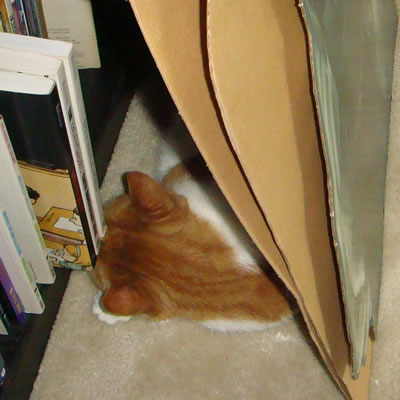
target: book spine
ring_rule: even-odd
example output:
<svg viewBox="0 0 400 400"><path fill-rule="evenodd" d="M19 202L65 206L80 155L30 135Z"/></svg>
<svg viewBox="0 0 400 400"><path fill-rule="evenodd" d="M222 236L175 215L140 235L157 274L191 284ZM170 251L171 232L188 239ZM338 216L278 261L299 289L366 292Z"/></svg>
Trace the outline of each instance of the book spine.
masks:
<svg viewBox="0 0 400 400"><path fill-rule="evenodd" d="M35 0L24 0L27 2L27 6L29 11L32 27L33 25L33 31L34 31L33 35L37 37L42 37L42 33L41 28L39 16L38 14Z"/></svg>
<svg viewBox="0 0 400 400"><path fill-rule="evenodd" d="M14 15L16 19L17 23L18 33L23 35L27 35L29 34L25 18L24 17L21 0L11 0L14 12Z"/></svg>
<svg viewBox="0 0 400 400"><path fill-rule="evenodd" d="M28 26L30 36L40 37L39 28L38 30L37 22L35 18L34 12L31 0L22 0L24 8Z"/></svg>
<svg viewBox="0 0 400 400"><path fill-rule="evenodd" d="M1 217L3 222L8 230L9 236L12 240L12 242L21 260L24 267L24 270L32 288L34 291L38 288L35 282L35 278L32 269L28 267L28 263L26 261L23 257L21 247L18 242L17 240L9 219L7 213L4 209L0 209Z"/></svg>
<svg viewBox="0 0 400 400"><path fill-rule="evenodd" d="M26 35L27 34L22 18L21 13L18 2L18 0L11 0L12 5L15 19L17 32L15 32L19 34Z"/></svg>
<svg viewBox="0 0 400 400"><path fill-rule="evenodd" d="M28 315L24 313L22 313L19 315L16 314L9 297L3 285L0 284L0 304L2 308L2 312L4 321L7 327L8 334L13 335L18 335L22 330L22 323Z"/></svg>
<svg viewBox="0 0 400 400"><path fill-rule="evenodd" d="M19 10L20 10L21 22L25 33L23 34L27 35L30 35L29 27L28 23L27 16L25 9L24 4L22 0L15 0L17 1Z"/></svg>
<svg viewBox="0 0 400 400"><path fill-rule="evenodd" d="M94 160L92 147L84 104L78 71L73 60L73 53L67 58L63 58L66 69L66 73L69 84L69 88L72 101L72 106L76 119L79 144L81 151L85 169L87 172L87 176L89 188L89 202L91 203L95 219L97 232L101 240L104 237L106 229L104 214L100 194L98 179Z"/></svg>
<svg viewBox="0 0 400 400"><path fill-rule="evenodd" d="M5 4L5 0L0 0L0 11L2 16L3 22L4 31L10 33L12 32L9 20L8 12Z"/></svg>
<svg viewBox="0 0 400 400"><path fill-rule="evenodd" d="M8 15L11 31L13 33L18 33L15 20L14 11L12 5L11 0L4 0Z"/></svg>
<svg viewBox="0 0 400 400"><path fill-rule="evenodd" d="M33 9L37 19L38 20L38 24L39 32L41 38L48 38L46 24L43 11L43 7L41 1L42 0L32 0Z"/></svg>
<svg viewBox="0 0 400 400"><path fill-rule="evenodd" d="M9 302L18 321L21 322L25 319L24 308L20 298L14 285L5 267L2 259L0 257L0 279L1 285Z"/></svg>
<svg viewBox="0 0 400 400"><path fill-rule="evenodd" d="M32 313L42 313L44 309L44 303L39 290L36 284L33 273L22 253L21 248L17 240L7 215L6 211L3 208L0 212L0 220L2 236L2 243L1 252L5 260L5 267L14 284L16 287L24 308L25 312ZM8 261L6 258L6 252L8 255Z"/></svg>
<svg viewBox="0 0 400 400"><path fill-rule="evenodd" d="M5 25L3 19L4 19L1 9L0 10L0 32L5 32Z"/></svg>
<svg viewBox="0 0 400 400"><path fill-rule="evenodd" d="M30 36L37 36L35 35L34 34L34 27L32 24L32 19L30 11L28 5L27 0L21 0L21 3L24 11L26 23L28 28L28 32Z"/></svg>
<svg viewBox="0 0 400 400"><path fill-rule="evenodd" d="M89 131L83 99L78 72L73 60L73 52L71 51L65 55L59 55L55 54L54 57L61 59L64 65L67 82L66 89L72 109L72 113L74 117L75 128L77 132L77 139L74 143L73 150L79 154L82 161L81 165L85 174L83 178L87 187L87 199L90 215L93 215L95 223L94 227L95 231L94 241L98 243L98 238L103 239L106 229L105 222L98 181ZM38 75L42 74L39 68L33 63L26 65L26 60L24 60L24 66L20 72ZM12 69L14 65L6 60L12 60L11 56L2 55L1 60L2 68L7 69ZM50 76L54 79L55 71L49 72L45 76ZM7 51L4 48L2 52Z"/></svg>
<svg viewBox="0 0 400 400"><path fill-rule="evenodd" d="M11 327L11 323L8 318L6 311L2 304L0 302L0 334L3 335L8 335L10 331Z"/></svg>
<svg viewBox="0 0 400 400"><path fill-rule="evenodd" d="M27 194L25 185L19 169L17 161L7 130L4 119L0 114L0 143L5 146L3 147L8 153L9 160L12 162L13 172L19 184L21 193L24 197L24 200L30 216L30 219L33 229L35 235L39 244L38 252L42 251L42 256L37 258L38 262L33 264L36 274L36 279L41 283L52 283L55 279L55 272L50 260L47 259L46 254L46 246L39 228L38 222L32 208L28 194Z"/></svg>
<svg viewBox="0 0 400 400"><path fill-rule="evenodd" d="M100 239L95 222L93 203L90 199L90 195L88 181L82 156L82 146L80 146L74 112L72 110L72 106L69 93L65 70L63 65L62 65L57 75L53 77L56 81L62 108L68 135L69 142L74 162L77 180L80 190L80 195L77 196L82 200L86 216L95 253L98 254L100 247Z"/></svg>

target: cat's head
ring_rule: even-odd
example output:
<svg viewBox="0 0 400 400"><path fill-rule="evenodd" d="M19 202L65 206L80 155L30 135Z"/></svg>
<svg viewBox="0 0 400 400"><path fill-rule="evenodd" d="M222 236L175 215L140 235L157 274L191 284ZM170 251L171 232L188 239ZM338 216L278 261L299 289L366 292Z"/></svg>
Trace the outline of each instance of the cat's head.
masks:
<svg viewBox="0 0 400 400"><path fill-rule="evenodd" d="M256 318L268 320L279 320L281 314L289 310L286 298L281 294L276 285L263 274L247 271L235 254L234 248L216 228L213 223L191 211L186 198L169 190L168 185L179 182L188 182L189 176L185 174L185 169L176 167L160 184L147 175L137 172L127 173L128 194L118 197L105 208L106 223L108 227L92 277L99 288L103 291L102 306L108 312L121 315L145 314L160 318L170 318L177 315L197 319L208 319L223 315L230 318Z"/></svg>
<svg viewBox="0 0 400 400"><path fill-rule="evenodd" d="M131 172L126 174L128 193L117 198L108 204L105 209L105 216L108 229L103 242L92 277L96 285L105 293L103 299L104 306L109 311L124 315L150 311L160 299L155 299L154 295L157 290L147 290L152 283L149 279L149 274L161 273L162 263L173 256L173 249L177 247L183 236L179 234L184 226L189 215L189 208L186 198L170 191L149 176L139 172ZM140 302L136 301L139 289ZM146 279L145 285L139 283ZM148 303L144 301L147 297Z"/></svg>

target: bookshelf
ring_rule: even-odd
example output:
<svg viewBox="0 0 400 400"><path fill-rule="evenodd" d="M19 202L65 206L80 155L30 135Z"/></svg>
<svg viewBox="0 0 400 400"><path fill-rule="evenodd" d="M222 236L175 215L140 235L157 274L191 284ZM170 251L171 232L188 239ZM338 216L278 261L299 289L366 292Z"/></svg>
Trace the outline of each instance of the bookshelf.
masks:
<svg viewBox="0 0 400 400"><path fill-rule="evenodd" d="M93 11L102 66L100 69L89 69L79 71L97 171L100 183L102 182L129 105L139 81L143 79L147 72L155 68L153 60L148 50L136 21L129 3L124 0L117 0L111 3L105 0L92 1ZM25 400L29 399L51 331L67 286L71 270L56 269L57 279L54 285L42 285L41 290L46 306L45 312L40 315L31 315L24 323L19 333L14 337L0 336L0 351L6 361L8 378L0 390L0 400Z"/></svg>

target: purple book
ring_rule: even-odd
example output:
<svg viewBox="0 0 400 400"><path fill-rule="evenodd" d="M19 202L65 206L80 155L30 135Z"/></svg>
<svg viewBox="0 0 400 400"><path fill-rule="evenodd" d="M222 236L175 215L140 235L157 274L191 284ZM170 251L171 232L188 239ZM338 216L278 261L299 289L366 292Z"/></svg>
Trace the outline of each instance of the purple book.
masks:
<svg viewBox="0 0 400 400"><path fill-rule="evenodd" d="M21 322L24 320L25 316L23 306L15 289L10 279L6 269L1 258L0 259L0 281L2 285L14 312L18 321Z"/></svg>
<svg viewBox="0 0 400 400"><path fill-rule="evenodd" d="M14 12L14 16L17 28L19 34L28 35L28 31L26 22L25 17L24 11L22 7L22 3L18 0L14 0L12 1L12 5Z"/></svg>

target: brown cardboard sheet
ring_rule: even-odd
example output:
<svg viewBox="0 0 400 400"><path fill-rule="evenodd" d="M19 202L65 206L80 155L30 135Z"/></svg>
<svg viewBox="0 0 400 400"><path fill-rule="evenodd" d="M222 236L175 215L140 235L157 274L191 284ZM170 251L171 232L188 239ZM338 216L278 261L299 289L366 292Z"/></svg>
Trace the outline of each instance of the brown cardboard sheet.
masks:
<svg viewBox="0 0 400 400"><path fill-rule="evenodd" d="M222 123L218 115L218 110L209 76L206 42L206 1L192 2L184 2L177 0L155 0L150 2L145 0L131 0L131 4L146 41L156 62L161 74L180 113L222 191L227 198L235 212L258 246L290 290L294 290L293 283L281 254L276 245L269 229L238 162L233 153Z"/></svg>
<svg viewBox="0 0 400 400"><path fill-rule="evenodd" d="M199 1L159 0L130 0L143 34L168 88L186 124L222 191L246 229L275 270L297 299L312 336L322 356L346 397L359 400L367 399L370 356L358 379L353 381L349 362L349 350L346 340L335 263L330 241L322 158L319 146L312 100L304 32L294 0L238 0L234 2L210 0L207 8L206 0Z"/></svg>

